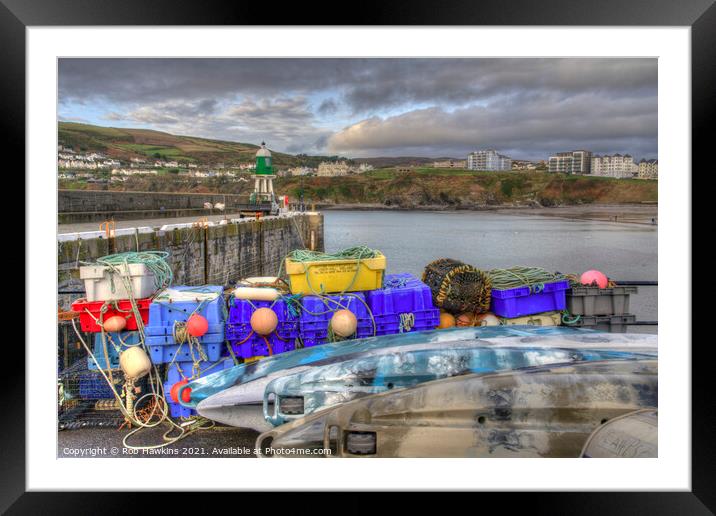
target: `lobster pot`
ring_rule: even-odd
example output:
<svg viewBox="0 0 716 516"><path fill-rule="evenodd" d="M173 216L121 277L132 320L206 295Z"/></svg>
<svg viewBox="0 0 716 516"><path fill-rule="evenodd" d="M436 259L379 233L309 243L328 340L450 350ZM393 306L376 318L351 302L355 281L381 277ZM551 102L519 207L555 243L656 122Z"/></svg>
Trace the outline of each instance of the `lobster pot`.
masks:
<svg viewBox="0 0 716 516"><path fill-rule="evenodd" d="M490 307L491 295L491 281L488 275L472 266L457 260L444 258L432 262L427 265L423 273L422 280L431 290L433 302L436 306L453 313L471 312L475 314L487 312Z"/></svg>
<svg viewBox="0 0 716 516"><path fill-rule="evenodd" d="M113 389L121 393L124 382L124 376L116 371L113 375L113 386L111 387L99 371L89 370L86 358L81 358L60 372L58 376L58 430L66 430L103 427L117 428L125 421L114 394ZM148 377L144 377L134 385L140 389L138 397L150 391Z"/></svg>

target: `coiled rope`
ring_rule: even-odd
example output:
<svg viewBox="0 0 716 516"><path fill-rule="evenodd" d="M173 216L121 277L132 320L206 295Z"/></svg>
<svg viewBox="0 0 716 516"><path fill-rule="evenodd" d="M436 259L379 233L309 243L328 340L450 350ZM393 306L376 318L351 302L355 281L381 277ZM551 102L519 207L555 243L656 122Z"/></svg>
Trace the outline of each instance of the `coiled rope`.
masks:
<svg viewBox="0 0 716 516"><path fill-rule="evenodd" d="M104 256L96 260L96 264L107 266L113 272L121 276L125 275L129 276L129 265L134 264L143 264L153 273L154 279L154 285L156 290L163 289L170 285L173 279L173 273L166 259L170 254L162 251L146 251L144 252L127 252ZM112 282L112 291L114 292L113 276L109 275Z"/></svg>
<svg viewBox="0 0 716 516"><path fill-rule="evenodd" d="M504 269L491 269L487 273L491 280L493 289L503 290L521 287L529 287L532 293L538 293L544 290L544 284L567 279L562 274L550 272L544 269L537 267L527 267L518 266Z"/></svg>

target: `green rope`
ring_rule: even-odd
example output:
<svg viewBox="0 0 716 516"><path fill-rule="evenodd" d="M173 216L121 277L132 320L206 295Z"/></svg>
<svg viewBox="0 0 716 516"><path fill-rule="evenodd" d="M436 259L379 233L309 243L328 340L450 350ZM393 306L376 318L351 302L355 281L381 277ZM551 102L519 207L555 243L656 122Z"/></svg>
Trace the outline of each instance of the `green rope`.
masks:
<svg viewBox="0 0 716 516"><path fill-rule="evenodd" d="M519 266L505 269L493 269L487 272L492 282L492 289L502 290L516 288L525 286L529 287L534 294L543 291L545 283L564 280L564 276L558 273L553 273L541 268L535 267L524 267Z"/></svg>
<svg viewBox="0 0 716 516"><path fill-rule="evenodd" d="M372 249L364 245L349 248L333 253L328 253L303 249L299 249L288 253L287 257L296 262L323 261L345 260L354 259L358 260L378 257L383 255L380 251Z"/></svg>
<svg viewBox="0 0 716 516"><path fill-rule="evenodd" d="M122 270L119 267L123 265L127 266L131 264L144 264L154 275L154 285L156 289L161 289L170 285L173 279L173 274L171 268L166 260L170 253L159 251L146 251L144 252L128 252L104 256L96 260L97 264L108 266L113 271L121 274Z"/></svg>
<svg viewBox="0 0 716 516"><path fill-rule="evenodd" d="M581 319L581 315L573 315L566 309L561 312L561 320L564 325L573 325L578 323Z"/></svg>

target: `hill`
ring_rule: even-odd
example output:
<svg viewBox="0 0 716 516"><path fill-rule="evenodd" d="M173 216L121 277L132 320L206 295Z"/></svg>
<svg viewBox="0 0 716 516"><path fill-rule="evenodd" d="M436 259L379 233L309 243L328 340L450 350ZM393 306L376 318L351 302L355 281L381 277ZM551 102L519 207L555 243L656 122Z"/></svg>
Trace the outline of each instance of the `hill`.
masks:
<svg viewBox="0 0 716 516"><path fill-rule="evenodd" d="M274 183L276 192L281 195L288 194L292 201L297 201L303 192L304 202L327 207L331 206L378 207L405 209L478 209L494 207L530 206L560 206L598 204L631 204L658 201L658 182L634 179L617 179L601 177L577 176L534 171L526 172L477 172L465 170L420 168L404 174L391 167L368 172L364 174L339 177L293 177L277 178ZM200 179L165 176L135 176L122 183L109 185L109 189L129 191L226 193L247 194L253 190L253 182L220 177ZM60 180L60 188L79 189L101 189L103 186Z"/></svg>
<svg viewBox="0 0 716 516"><path fill-rule="evenodd" d="M434 207L453 209L477 209L494 206L547 206L601 203L623 204L658 201L658 182L634 179L619 179L600 177L578 176L533 171L527 172L479 172L466 170L419 168L407 173L399 173L394 169L379 169L357 176L338 177L282 178L277 185L276 190L297 200L302 190L305 201L329 205L353 204L379 205L407 209Z"/></svg>
<svg viewBox="0 0 716 516"><path fill-rule="evenodd" d="M180 136L158 131L145 129L115 128L68 122L58 122L58 141L60 145L74 148L76 151L101 152L113 158L128 160L132 158L141 158L174 160L211 165L222 163L228 166L234 164L252 162L259 145L187 136ZM323 156L293 155L272 151L275 164L279 166L314 166L330 157Z"/></svg>

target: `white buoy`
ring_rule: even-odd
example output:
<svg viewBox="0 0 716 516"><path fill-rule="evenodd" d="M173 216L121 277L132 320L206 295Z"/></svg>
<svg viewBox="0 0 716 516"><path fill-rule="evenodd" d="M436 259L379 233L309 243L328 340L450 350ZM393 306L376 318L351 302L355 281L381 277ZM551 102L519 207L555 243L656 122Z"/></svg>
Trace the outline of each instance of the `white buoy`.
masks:
<svg viewBox="0 0 716 516"><path fill-rule="evenodd" d="M141 378L149 373L151 369L151 362L145 351L138 346L133 346L123 351L120 355L119 359L121 368L127 378L127 379L134 380Z"/></svg>

